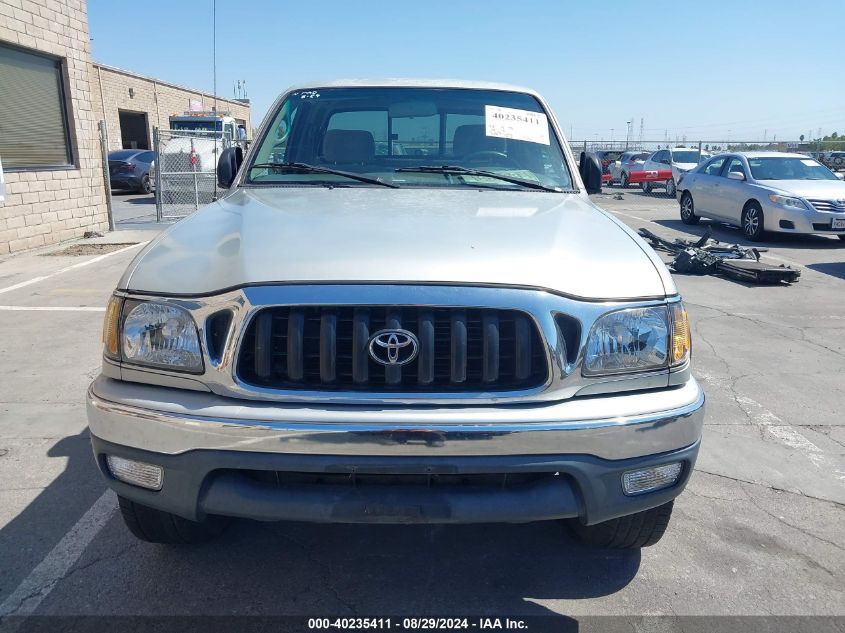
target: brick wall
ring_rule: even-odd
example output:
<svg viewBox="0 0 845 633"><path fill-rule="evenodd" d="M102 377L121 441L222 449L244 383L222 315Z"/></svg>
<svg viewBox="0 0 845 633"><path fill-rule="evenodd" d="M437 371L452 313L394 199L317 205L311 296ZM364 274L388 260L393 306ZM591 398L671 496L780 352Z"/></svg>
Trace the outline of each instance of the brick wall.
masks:
<svg viewBox="0 0 845 633"><path fill-rule="evenodd" d="M109 137L109 150L123 149L119 119L119 110L147 113L148 141L152 150L152 127L168 128L170 115L181 114L189 110L191 101L199 101L203 110L211 110L214 105L214 99L212 95L100 64L93 64L92 85L95 118L106 120ZM251 137L251 114L250 105L217 97L217 108L219 112L230 112L232 117L245 121L247 132Z"/></svg>
<svg viewBox="0 0 845 633"><path fill-rule="evenodd" d="M79 237L87 230L105 231L108 227L104 184L96 118L92 111L92 86L87 9L85 0L0 0L0 41L63 58L66 75L65 81L70 103L68 115L75 166L69 169L6 172L7 193L5 202L0 204L0 255Z"/></svg>

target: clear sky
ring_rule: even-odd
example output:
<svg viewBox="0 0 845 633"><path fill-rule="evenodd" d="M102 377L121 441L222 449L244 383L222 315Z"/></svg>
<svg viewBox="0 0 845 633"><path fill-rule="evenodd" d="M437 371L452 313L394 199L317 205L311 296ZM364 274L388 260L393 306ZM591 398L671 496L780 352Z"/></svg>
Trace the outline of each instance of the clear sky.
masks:
<svg viewBox="0 0 845 633"><path fill-rule="evenodd" d="M217 94L231 98L235 80L245 80L257 127L276 95L291 84L306 81L355 77L424 77L492 80L528 86L544 94L572 139L625 139L626 121L633 120L633 138L639 137L640 119L644 119L644 139L730 140L795 139L802 135L845 131L845 0L744 0L705 2L690 0L478 0L474 1L340 0L217 0ZM131 4L109 0L87 1L94 60L206 91L212 90L212 0L152 0Z"/></svg>

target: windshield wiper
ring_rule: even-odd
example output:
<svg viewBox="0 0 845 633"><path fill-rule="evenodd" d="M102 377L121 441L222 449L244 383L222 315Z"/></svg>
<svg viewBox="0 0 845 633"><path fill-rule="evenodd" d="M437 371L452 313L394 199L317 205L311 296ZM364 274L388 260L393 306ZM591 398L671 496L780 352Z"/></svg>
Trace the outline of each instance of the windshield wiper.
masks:
<svg viewBox="0 0 845 633"><path fill-rule="evenodd" d="M486 177L492 178L529 188L559 193L565 192L562 188L547 186L538 182L489 171L450 165L437 166L433 165L424 165L404 167L395 169L395 172L442 173L440 174Z"/></svg>
<svg viewBox="0 0 845 633"><path fill-rule="evenodd" d="M370 177L359 174L326 167L307 164L299 162L268 162L253 164L249 169L262 168L270 168L282 170L287 169L309 173L328 174L346 177L361 182L393 188L400 188L400 186L395 184L384 181L379 178Z"/></svg>

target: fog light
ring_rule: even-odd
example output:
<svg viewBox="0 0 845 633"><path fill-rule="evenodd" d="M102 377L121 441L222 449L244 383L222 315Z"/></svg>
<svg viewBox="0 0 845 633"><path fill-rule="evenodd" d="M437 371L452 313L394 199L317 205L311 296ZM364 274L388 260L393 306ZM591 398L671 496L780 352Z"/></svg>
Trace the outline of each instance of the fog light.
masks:
<svg viewBox="0 0 845 633"><path fill-rule="evenodd" d="M682 462L672 463L623 473L622 480L623 491L627 495L640 494L657 490L668 487L677 482L682 470Z"/></svg>
<svg viewBox="0 0 845 633"><path fill-rule="evenodd" d="M163 469L159 466L127 459L111 455L107 455L106 460L109 470L115 478L126 483L153 490L160 490L162 486L163 476Z"/></svg>

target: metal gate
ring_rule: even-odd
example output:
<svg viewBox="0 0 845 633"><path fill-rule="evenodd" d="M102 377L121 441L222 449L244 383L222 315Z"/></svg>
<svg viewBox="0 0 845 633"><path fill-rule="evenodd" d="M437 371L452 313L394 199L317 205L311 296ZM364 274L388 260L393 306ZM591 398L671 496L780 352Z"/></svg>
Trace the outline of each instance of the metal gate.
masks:
<svg viewBox="0 0 845 633"><path fill-rule="evenodd" d="M218 195L216 167L219 154L226 145L221 134L210 131L197 131L163 130L154 128L156 207L158 221L183 218L216 199Z"/></svg>

